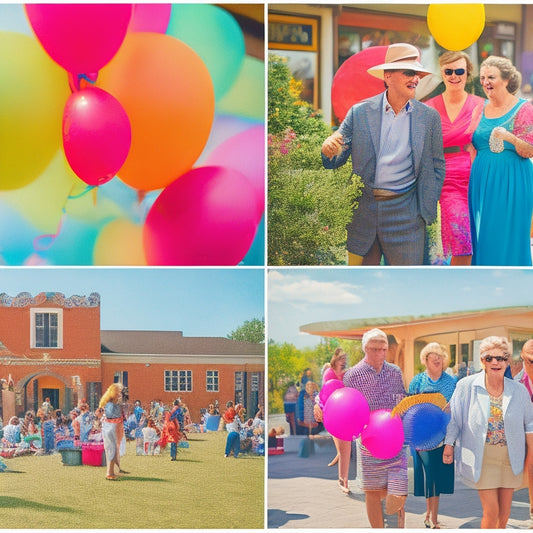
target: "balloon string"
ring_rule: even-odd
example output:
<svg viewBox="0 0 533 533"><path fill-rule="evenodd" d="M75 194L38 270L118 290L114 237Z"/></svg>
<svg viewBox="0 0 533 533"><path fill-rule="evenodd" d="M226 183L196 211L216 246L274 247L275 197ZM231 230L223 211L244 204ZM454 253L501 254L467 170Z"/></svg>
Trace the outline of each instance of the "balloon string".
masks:
<svg viewBox="0 0 533 533"><path fill-rule="evenodd" d="M66 213L66 204L68 200L80 198L90 191L97 188L94 186L88 186L80 193L76 195L72 195L73 186L70 193L67 197L65 204L62 209L62 214L55 234L47 234L41 235L37 237L33 240L33 247L36 252L41 251L45 251L49 250L60 233L61 231Z"/></svg>

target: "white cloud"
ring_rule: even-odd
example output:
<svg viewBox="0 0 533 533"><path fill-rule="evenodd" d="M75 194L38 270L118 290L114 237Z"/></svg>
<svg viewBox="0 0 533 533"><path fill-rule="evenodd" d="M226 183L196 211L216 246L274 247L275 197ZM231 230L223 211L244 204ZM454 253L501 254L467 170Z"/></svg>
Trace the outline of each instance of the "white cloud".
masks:
<svg viewBox="0 0 533 533"><path fill-rule="evenodd" d="M334 281L319 281L306 278L299 279L289 276L273 276L271 275L269 279L269 300L273 302L284 302L294 304L300 303L350 305L362 303L362 299L356 292L360 287L351 284Z"/></svg>

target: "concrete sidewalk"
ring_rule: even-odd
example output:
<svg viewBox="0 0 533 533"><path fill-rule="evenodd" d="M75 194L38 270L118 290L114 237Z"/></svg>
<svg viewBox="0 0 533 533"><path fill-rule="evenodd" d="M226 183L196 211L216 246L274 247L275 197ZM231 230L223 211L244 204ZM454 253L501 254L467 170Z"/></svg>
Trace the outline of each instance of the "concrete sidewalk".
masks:
<svg viewBox="0 0 533 533"><path fill-rule="evenodd" d="M300 437L286 437L285 454L268 456L267 504L268 508L268 528L369 528L363 494L355 489L355 453L352 459L350 470L350 487L353 492L349 495L343 494L339 487L337 466L327 467L328 462L335 456L335 448L331 437L323 436L314 441L314 453L305 458L298 455ZM480 529L481 505L476 491L456 481L454 495L441 495L439 510L439 519L444 529ZM412 496L412 467L409 471L410 483L410 493L406 505L406 529L425 529L424 520L426 507L425 498ZM527 488L515 492L508 529L527 529L529 525L529 506ZM386 527L397 528L397 516L386 517Z"/></svg>

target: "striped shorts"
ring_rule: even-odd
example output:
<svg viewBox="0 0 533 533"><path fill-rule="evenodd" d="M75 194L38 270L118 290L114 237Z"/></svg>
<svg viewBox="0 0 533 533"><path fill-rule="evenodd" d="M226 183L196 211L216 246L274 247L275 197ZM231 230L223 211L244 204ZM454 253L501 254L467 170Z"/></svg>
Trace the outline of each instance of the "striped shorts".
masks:
<svg viewBox="0 0 533 533"><path fill-rule="evenodd" d="M408 494L407 455L407 448L404 447L399 454L391 459L384 460L373 457L358 439L357 442L357 480L361 489L365 491L370 490L381 490L386 489L388 494L399 496L403 496Z"/></svg>

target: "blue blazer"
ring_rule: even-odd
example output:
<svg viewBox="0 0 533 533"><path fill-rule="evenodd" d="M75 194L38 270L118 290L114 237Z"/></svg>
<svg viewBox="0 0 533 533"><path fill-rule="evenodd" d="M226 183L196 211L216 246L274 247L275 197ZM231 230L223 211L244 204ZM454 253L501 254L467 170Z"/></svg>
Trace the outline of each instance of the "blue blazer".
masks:
<svg viewBox="0 0 533 533"><path fill-rule="evenodd" d="M384 93L355 104L348 112L339 130L343 135L348 149L343 151L339 156L329 159L322 154L324 167L330 169L337 168L344 164L351 153L353 172L361 177L364 185L362 195L358 202L358 207L354 211L352 225L370 247L374 241L377 222L377 203L373 195L373 187L376 169L377 155L379 153ZM410 117L410 137L418 198L417 212L412 213L412 217L421 216L427 225L432 223L437 217L437 206L445 176L445 163L443 147L441 120L437 111L414 99L410 101L413 107Z"/></svg>
<svg viewBox="0 0 533 533"><path fill-rule="evenodd" d="M484 448L490 412L490 398L485 386L485 372L483 371L459 380L450 402L451 412L451 419L447 429L445 444L455 444L454 456L457 472L467 484L471 486L480 480ZM526 388L520 383L510 379L504 379L503 405L502 403L505 433L512 470L515 475L523 471L526 451L526 440L525 433L533 433L533 407Z"/></svg>

